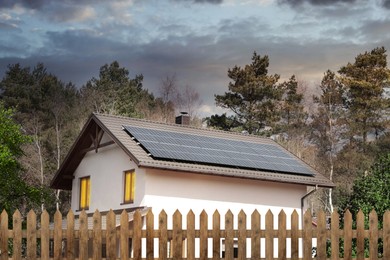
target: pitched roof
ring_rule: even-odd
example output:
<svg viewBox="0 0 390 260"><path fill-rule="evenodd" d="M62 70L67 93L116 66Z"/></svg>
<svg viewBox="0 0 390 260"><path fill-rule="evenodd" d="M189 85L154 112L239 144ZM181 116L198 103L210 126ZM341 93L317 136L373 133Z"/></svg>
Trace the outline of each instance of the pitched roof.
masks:
<svg viewBox="0 0 390 260"><path fill-rule="evenodd" d="M269 181L298 184L323 187L334 187L334 184L311 167L307 165L313 175L289 174L284 172L250 169L233 167L226 165L213 165L202 163L183 162L154 158L135 140L123 129L123 126L129 126L164 131L168 131L177 133L197 135L230 140L241 141L260 144L277 146L284 150L279 144L268 138L216 130L204 129L178 125L158 123L139 119L117 116L97 114L92 114L80 134L52 181L51 185L53 188L66 189L71 189L72 184L73 174L87 152L109 144L115 143L140 167L153 168L196 173L223 176ZM104 144L100 143L103 133L107 133L114 142Z"/></svg>

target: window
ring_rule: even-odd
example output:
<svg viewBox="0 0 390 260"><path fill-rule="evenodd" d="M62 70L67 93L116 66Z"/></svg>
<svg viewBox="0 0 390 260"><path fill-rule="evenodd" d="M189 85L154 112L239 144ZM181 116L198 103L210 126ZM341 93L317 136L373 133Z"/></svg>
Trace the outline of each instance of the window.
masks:
<svg viewBox="0 0 390 260"><path fill-rule="evenodd" d="M128 171L124 172L124 199L123 203L132 203L134 202L135 192L135 173L133 169L132 171Z"/></svg>
<svg viewBox="0 0 390 260"><path fill-rule="evenodd" d="M81 210L85 209L89 209L90 203L90 177L82 177L84 178L80 178L80 198L79 209Z"/></svg>

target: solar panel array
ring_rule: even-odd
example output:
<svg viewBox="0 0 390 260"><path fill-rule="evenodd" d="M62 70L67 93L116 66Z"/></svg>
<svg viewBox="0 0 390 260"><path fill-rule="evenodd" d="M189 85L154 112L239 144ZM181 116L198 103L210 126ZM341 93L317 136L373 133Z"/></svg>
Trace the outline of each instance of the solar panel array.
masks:
<svg viewBox="0 0 390 260"><path fill-rule="evenodd" d="M185 162L189 162L232 167L247 169L253 169L277 172L298 174L305 175L313 175L313 172L301 161L294 156L277 145L256 143L205 136L144 128L131 126L123 126L126 132L138 142L153 158Z"/></svg>

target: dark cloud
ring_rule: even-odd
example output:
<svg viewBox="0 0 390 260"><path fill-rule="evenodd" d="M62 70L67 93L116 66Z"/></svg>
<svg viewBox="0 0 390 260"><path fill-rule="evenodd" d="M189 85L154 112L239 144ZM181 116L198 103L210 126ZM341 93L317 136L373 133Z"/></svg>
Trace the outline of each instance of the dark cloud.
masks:
<svg viewBox="0 0 390 260"><path fill-rule="evenodd" d="M382 3L382 4L385 8L390 9L390 0L383 0Z"/></svg>
<svg viewBox="0 0 390 260"><path fill-rule="evenodd" d="M174 0L172 1L181 2L190 2L202 4L203 3L218 4L224 3L223 2L223 0Z"/></svg>
<svg viewBox="0 0 390 260"><path fill-rule="evenodd" d="M278 0L278 3L281 4L287 4L294 7L297 6L301 5L305 3L308 3L313 5L322 6L332 5L340 3L353 3L357 1L355 0ZM385 0L387 1L389 0Z"/></svg>

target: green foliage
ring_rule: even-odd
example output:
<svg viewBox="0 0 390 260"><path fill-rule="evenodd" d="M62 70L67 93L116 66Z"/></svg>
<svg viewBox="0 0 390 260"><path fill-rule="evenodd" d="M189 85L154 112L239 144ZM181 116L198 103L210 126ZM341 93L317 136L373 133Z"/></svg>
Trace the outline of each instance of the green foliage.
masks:
<svg viewBox="0 0 390 260"><path fill-rule="evenodd" d="M380 225L382 228L383 215L386 210L390 210L390 153L385 156L380 157L374 164L371 169L371 171L356 179L353 185L353 190L349 197L340 208L343 209L349 209L353 215L356 215L360 208L366 216L373 210L377 211Z"/></svg>
<svg viewBox="0 0 390 260"><path fill-rule="evenodd" d="M220 130L228 131L232 130L232 129L240 126L240 124L237 119L233 116L227 116L225 112L224 114L220 115L216 114L215 115L211 115L211 117L208 117L205 119L207 123L208 127L211 127Z"/></svg>
<svg viewBox="0 0 390 260"><path fill-rule="evenodd" d="M92 78L86 85L81 88L82 99L87 110L87 114L94 112L121 115L135 117L144 117L143 111L137 109L139 105L147 104L149 106L154 106L154 97L142 88L143 75L137 75L133 80L129 76L129 71L125 68L121 67L117 61L113 61L110 65L106 64L100 68L99 78Z"/></svg>
<svg viewBox="0 0 390 260"><path fill-rule="evenodd" d="M22 169L18 159L23 153L22 147L32 139L22 133L21 126L14 122L13 117L14 112L10 109L5 109L3 104L0 101L0 188L0 209L4 209L11 213L25 202L26 202L30 205L38 205L41 201L41 196L43 191L40 187L30 186L21 178L21 173Z"/></svg>
<svg viewBox="0 0 390 260"><path fill-rule="evenodd" d="M383 47L373 49L371 52L366 52L357 56L353 64L349 63L340 69L341 80L347 89L345 102L345 106L348 111L348 115L346 118L348 123L351 139L354 135L358 135L363 138L363 142L367 143L367 136L370 131L375 130L376 134L385 129L385 121L382 116L383 110L388 104L383 97L384 88L388 85L390 77L390 71L387 67L387 60L386 49Z"/></svg>
<svg viewBox="0 0 390 260"><path fill-rule="evenodd" d="M239 121L249 133L254 133L263 127L275 123L279 118L278 102L281 98L282 94L281 88L277 84L280 75L268 75L269 58L266 56L262 57L254 52L251 64L247 65L243 68L236 66L232 69L228 69L228 75L231 80L228 87L229 91L222 95L215 95L215 99L217 106L229 109L233 111Z"/></svg>

